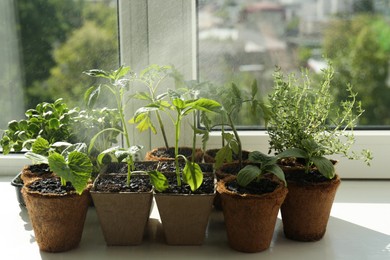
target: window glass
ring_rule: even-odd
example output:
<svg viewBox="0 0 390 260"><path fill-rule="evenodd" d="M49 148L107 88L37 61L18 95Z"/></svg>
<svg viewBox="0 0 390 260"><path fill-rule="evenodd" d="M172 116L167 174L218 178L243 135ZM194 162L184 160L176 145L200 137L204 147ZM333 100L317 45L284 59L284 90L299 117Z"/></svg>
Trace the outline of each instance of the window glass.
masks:
<svg viewBox="0 0 390 260"><path fill-rule="evenodd" d="M0 110L3 114L0 118L0 129L5 129L9 120L23 118L24 111L35 106L41 102L52 102L62 97L69 107L82 106L83 95L86 89L94 83L91 78L81 73L87 69L99 68L109 70L116 68L119 60L118 49L117 0L107 0L94 1L86 0L33 0L6 0L0 2L0 18L1 22L0 33Z"/></svg>
<svg viewBox="0 0 390 260"><path fill-rule="evenodd" d="M277 65L284 72L299 75L301 68L308 68L311 73L318 74L326 64L325 57L331 61L335 69L334 82L334 97L336 102L346 97L346 83L351 83L363 105L365 112L358 124L364 128L378 128L390 126L390 2L379 0L361 0L339 1L317 0L290 0L268 1L240 0L198 0L198 57L199 79L219 85L227 85L234 82L242 88L249 89L253 80L257 79L259 92L264 98L273 86L273 74ZM237 118L239 124L252 126L259 125L259 120L242 116Z"/></svg>

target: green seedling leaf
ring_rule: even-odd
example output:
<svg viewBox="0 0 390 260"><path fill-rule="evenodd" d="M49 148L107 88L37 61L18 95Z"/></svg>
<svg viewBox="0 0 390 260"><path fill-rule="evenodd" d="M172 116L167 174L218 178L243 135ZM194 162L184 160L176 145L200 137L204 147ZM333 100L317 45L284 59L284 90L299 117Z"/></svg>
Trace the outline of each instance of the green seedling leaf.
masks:
<svg viewBox="0 0 390 260"><path fill-rule="evenodd" d="M298 158L308 158L309 156L306 151L303 150L298 148L293 148L285 150L277 155L280 158L289 158L293 157Z"/></svg>
<svg viewBox="0 0 390 260"><path fill-rule="evenodd" d="M203 181L203 173L199 165L190 161L186 161L186 165L183 169L183 181L188 184L193 192L197 190L201 185Z"/></svg>
<svg viewBox="0 0 390 260"><path fill-rule="evenodd" d="M285 186L287 186L287 184L283 170L277 165L276 164L272 164L264 167L264 172L269 172L273 174L277 177L284 182Z"/></svg>
<svg viewBox="0 0 390 260"><path fill-rule="evenodd" d="M166 190L169 186L169 184L167 178L161 172L157 171L150 171L148 173L151 179L152 184L157 191L162 192Z"/></svg>
<svg viewBox="0 0 390 260"><path fill-rule="evenodd" d="M231 150L229 146L225 145L227 146L222 147L216 154L215 160L216 160L215 166L217 170L218 169L219 169L225 161L230 162L233 160L232 150Z"/></svg>
<svg viewBox="0 0 390 260"><path fill-rule="evenodd" d="M42 155L31 152L26 152L24 155L25 157L29 159L35 164L45 163L48 164L48 160L47 157Z"/></svg>
<svg viewBox="0 0 390 260"><path fill-rule="evenodd" d="M50 146L49 142L45 139L41 137L39 137L33 142L32 147L32 152L36 154L47 156L48 152L50 148Z"/></svg>
<svg viewBox="0 0 390 260"><path fill-rule="evenodd" d="M52 129L59 129L60 125L60 121L56 118L53 118L49 120L49 128Z"/></svg>
<svg viewBox="0 0 390 260"><path fill-rule="evenodd" d="M86 154L76 151L71 152L66 160L64 156L60 154L55 152L49 155L48 160L49 166L52 171L66 182L67 181L71 182L77 193L81 194L87 185L90 178L93 166L89 158Z"/></svg>
<svg viewBox="0 0 390 260"><path fill-rule="evenodd" d="M250 183L256 179L261 173L261 171L259 168L259 167L252 165L248 165L239 171L239 172L237 176L237 181L239 185L245 187Z"/></svg>
<svg viewBox="0 0 390 260"><path fill-rule="evenodd" d="M311 159L313 163L317 168L320 173L324 176L329 179L332 179L335 175L335 169L333 163L328 159L324 157L313 156Z"/></svg>

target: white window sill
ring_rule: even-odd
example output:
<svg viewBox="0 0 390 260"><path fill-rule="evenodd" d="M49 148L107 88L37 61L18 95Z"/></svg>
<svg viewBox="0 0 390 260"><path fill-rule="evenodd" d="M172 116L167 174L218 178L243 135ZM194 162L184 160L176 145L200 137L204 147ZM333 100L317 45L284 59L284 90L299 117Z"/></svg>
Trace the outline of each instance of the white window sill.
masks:
<svg viewBox="0 0 390 260"><path fill-rule="evenodd" d="M211 216L206 238L203 246L169 246L165 244L157 207L153 209L144 240L140 246L124 247L106 247L94 207L89 209L81 243L77 249L68 252L52 254L39 251L29 219L25 208L18 205L14 188L9 184L10 177L0 177L0 196L8 199L3 199L3 211L0 224L1 235L0 240L2 247L0 254L0 259L89 259L164 259L270 259L274 260L283 259L314 259L318 260L371 259L381 260L390 259L390 226L387 221L390 214L390 181L357 181L347 180L342 182L336 196L328 226L327 232L322 240L317 242L297 242L284 238L280 216L277 222L271 247L263 252L251 254L242 253L231 250L228 245L224 225L222 212L214 210Z"/></svg>

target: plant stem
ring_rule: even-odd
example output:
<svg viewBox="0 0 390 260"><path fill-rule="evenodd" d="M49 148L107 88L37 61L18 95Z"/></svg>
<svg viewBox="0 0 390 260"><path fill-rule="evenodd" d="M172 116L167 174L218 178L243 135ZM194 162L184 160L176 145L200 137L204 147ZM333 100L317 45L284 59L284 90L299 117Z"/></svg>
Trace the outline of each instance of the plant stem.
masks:
<svg viewBox="0 0 390 260"><path fill-rule="evenodd" d="M240 138L238 133L233 122L232 117L231 119L231 114L227 114L228 116L229 123L231 127L235 137L238 144L238 153L239 167L242 168L242 146Z"/></svg>
<svg viewBox="0 0 390 260"><path fill-rule="evenodd" d="M181 184L180 173L179 164L179 157L178 159L179 151L179 146L180 128L180 122L181 120L180 113L178 113L177 119L175 123L175 164L177 183L180 188Z"/></svg>
<svg viewBox="0 0 390 260"><path fill-rule="evenodd" d="M160 114L157 110L156 113L156 114L160 128L161 132L163 136L164 141L166 149L170 148L169 147L169 145L167 139L165 130L164 125L161 118Z"/></svg>
<svg viewBox="0 0 390 260"><path fill-rule="evenodd" d="M192 155L191 160L193 164L195 160L196 144L196 133L195 129L196 125L195 127L196 121L196 113L194 110L193 115L193 125L194 123L193 128L194 126L193 134L192 151Z"/></svg>

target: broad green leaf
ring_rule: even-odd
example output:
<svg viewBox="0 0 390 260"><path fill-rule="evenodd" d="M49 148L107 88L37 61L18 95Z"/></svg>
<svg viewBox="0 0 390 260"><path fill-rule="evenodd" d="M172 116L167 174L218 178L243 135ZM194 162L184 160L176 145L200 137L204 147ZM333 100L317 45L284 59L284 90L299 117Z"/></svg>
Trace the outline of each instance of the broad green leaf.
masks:
<svg viewBox="0 0 390 260"><path fill-rule="evenodd" d="M241 169L237 175L237 181L240 186L245 187L259 176L261 173L260 169L256 166L252 165L248 165Z"/></svg>
<svg viewBox="0 0 390 260"><path fill-rule="evenodd" d="M26 152L24 155L25 157L29 159L35 164L44 163L48 164L48 158L45 156L31 152Z"/></svg>
<svg viewBox="0 0 390 260"><path fill-rule="evenodd" d="M104 164L105 161L106 162L108 162L117 161L117 157L115 156L115 152L121 148L118 146L114 146L116 147L111 147L103 151L97 156L97 161L99 165ZM103 163L103 159L104 161ZM109 158L111 159L108 159Z"/></svg>
<svg viewBox="0 0 390 260"><path fill-rule="evenodd" d="M278 165L274 164L273 165L269 165L264 168L264 173L269 172L273 174L278 177L281 181L283 181L286 186L287 184L287 183L285 179L285 176L283 171Z"/></svg>
<svg viewBox="0 0 390 260"><path fill-rule="evenodd" d="M249 153L249 160L252 162L263 163L269 160L270 158L271 157L259 151L254 151Z"/></svg>
<svg viewBox="0 0 390 260"><path fill-rule="evenodd" d="M198 110L208 112L219 112L221 107L221 106L217 101L210 99L204 98L200 98L193 103L193 107Z"/></svg>
<svg viewBox="0 0 390 260"><path fill-rule="evenodd" d="M333 163L328 159L324 157L315 156L311 158L311 159L314 164L318 169L320 173L324 176L329 179L332 179L335 175L335 169Z"/></svg>
<svg viewBox="0 0 390 260"><path fill-rule="evenodd" d="M8 125L8 129L14 132L18 130L19 130L19 123L15 120L13 120L9 122Z"/></svg>
<svg viewBox="0 0 390 260"><path fill-rule="evenodd" d="M130 67L126 66L121 66L111 74L115 77L113 79L117 80L123 77L130 71Z"/></svg>
<svg viewBox="0 0 390 260"><path fill-rule="evenodd" d="M60 122L57 118L53 118L49 120L49 129L53 129L54 130L59 129L60 123Z"/></svg>
<svg viewBox="0 0 390 260"><path fill-rule="evenodd" d="M232 155L232 151L229 146L225 145L227 146L222 147L216 154L215 161L216 159L215 167L216 169L220 168L225 161L230 162L233 160Z"/></svg>
<svg viewBox="0 0 390 260"><path fill-rule="evenodd" d="M81 176L89 178L93 168L92 162L90 160L87 154L78 151L74 151L70 153L69 152L68 161L68 165L74 175L75 173L75 178L77 178Z"/></svg>
<svg viewBox="0 0 390 260"><path fill-rule="evenodd" d="M303 150L298 148L293 148L285 150L277 155L280 158L289 158L293 157L298 158L308 158L309 156L306 151Z"/></svg>
<svg viewBox="0 0 390 260"><path fill-rule="evenodd" d="M34 142L32 145L32 152L37 154L44 155L46 156L50 148L50 146L49 142L45 139L41 137L38 137Z"/></svg>
<svg viewBox="0 0 390 260"><path fill-rule="evenodd" d="M157 171L150 171L148 173L151 179L151 182L154 187L157 191L162 192L166 190L169 186L169 184L167 178L161 172Z"/></svg>
<svg viewBox="0 0 390 260"><path fill-rule="evenodd" d="M186 161L186 165L183 169L183 181L188 184L193 192L198 189L201 185L203 181L203 173L199 165L190 161Z"/></svg>

